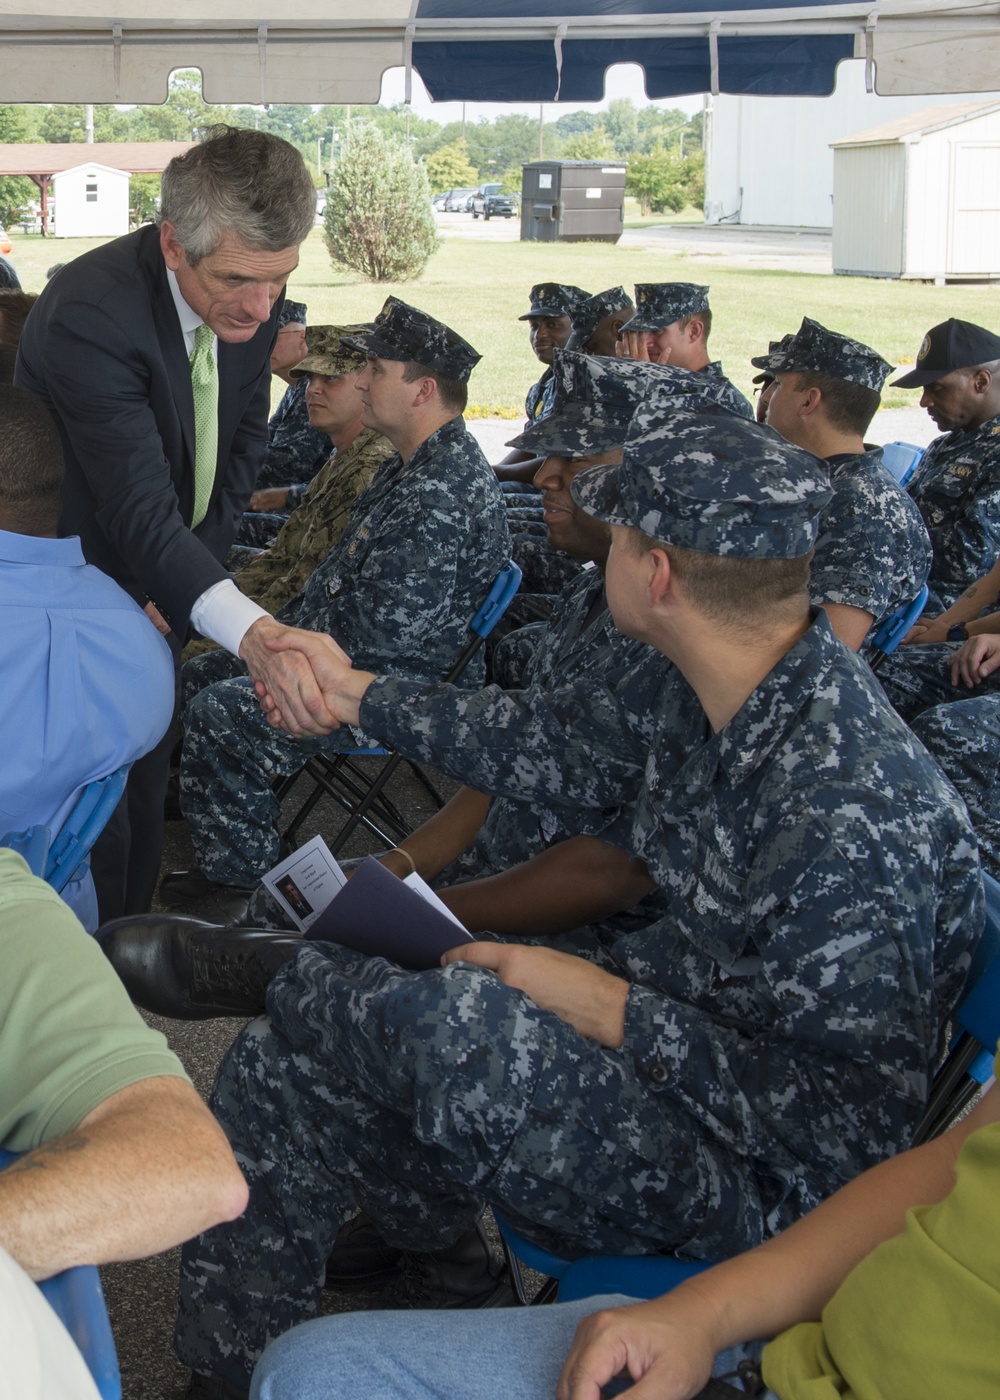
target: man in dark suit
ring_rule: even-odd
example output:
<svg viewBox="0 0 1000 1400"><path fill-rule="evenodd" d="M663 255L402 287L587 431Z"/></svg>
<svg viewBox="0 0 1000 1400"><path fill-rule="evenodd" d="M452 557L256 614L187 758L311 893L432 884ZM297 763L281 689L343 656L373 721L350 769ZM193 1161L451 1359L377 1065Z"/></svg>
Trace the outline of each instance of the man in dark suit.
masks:
<svg viewBox="0 0 1000 1400"><path fill-rule="evenodd" d="M283 629L238 591L223 566L265 450L269 395L269 357L287 279L298 263L298 247L314 223L315 191L300 155L288 144L263 133L223 128L170 164L163 175L160 222L92 251L67 265L42 294L22 337L15 382L45 401L59 424L67 464L59 530L81 536L85 557L119 582L139 602L178 655L188 629L192 626L242 657L254 679L277 685L289 699L289 731L312 734L330 725L309 661L309 647L333 645L312 633L297 650L277 655L266 644ZM124 810L95 866L103 916L149 908L160 862L168 740L133 770L127 804L132 847L126 869ZM207 376L209 409L197 421L192 374Z"/></svg>

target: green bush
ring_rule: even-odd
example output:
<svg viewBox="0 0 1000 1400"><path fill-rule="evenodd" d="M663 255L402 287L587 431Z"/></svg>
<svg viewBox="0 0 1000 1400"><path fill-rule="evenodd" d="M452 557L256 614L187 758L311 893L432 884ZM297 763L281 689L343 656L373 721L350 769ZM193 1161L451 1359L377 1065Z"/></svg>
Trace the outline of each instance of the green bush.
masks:
<svg viewBox="0 0 1000 1400"><path fill-rule="evenodd" d="M356 125L345 140L339 161L332 177L324 219L324 236L332 261L357 271L372 282L409 280L419 275L441 242L436 230L426 169L414 162L407 146L386 138L373 124Z"/></svg>

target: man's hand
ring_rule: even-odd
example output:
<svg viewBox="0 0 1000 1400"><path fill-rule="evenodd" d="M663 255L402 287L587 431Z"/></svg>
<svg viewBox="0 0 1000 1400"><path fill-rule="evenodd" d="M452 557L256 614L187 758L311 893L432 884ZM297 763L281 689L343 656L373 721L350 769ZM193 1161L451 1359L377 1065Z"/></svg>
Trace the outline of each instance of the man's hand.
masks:
<svg viewBox="0 0 1000 1400"><path fill-rule="evenodd" d="M951 658L951 673L952 683L957 686L963 685L971 689L996 670L1000 663L1000 635L992 634L982 634L971 637Z"/></svg>
<svg viewBox="0 0 1000 1400"><path fill-rule="evenodd" d="M673 1294L658 1300L595 1313L581 1321L556 1388L556 1400L600 1400L603 1387L624 1370L637 1384L626 1392L630 1400L691 1400L708 1381L717 1349L704 1323L705 1317L685 1306L672 1306Z"/></svg>
<svg viewBox="0 0 1000 1400"><path fill-rule="evenodd" d="M163 617L153 602L149 601L145 606L143 611L153 624L157 631L163 636L167 636L172 630L170 625Z"/></svg>
<svg viewBox="0 0 1000 1400"><path fill-rule="evenodd" d="M247 630L240 644L239 655L246 664L259 697L267 697L270 703L261 702L270 722L296 737L326 734L339 725L338 717L326 704L315 670L321 661L330 658L349 667L349 660L330 636L287 627L269 617L261 617ZM293 639L287 647L273 648L269 643L288 638Z"/></svg>
<svg viewBox="0 0 1000 1400"><path fill-rule="evenodd" d="M251 512L257 513L276 512L284 511L288 504L288 488L272 488L255 491L251 496L247 508Z"/></svg>
<svg viewBox="0 0 1000 1400"><path fill-rule="evenodd" d="M503 983L523 992L541 1008L549 1010L574 1027L581 1035L598 1041L607 1048L620 1048L624 1038L625 1006L630 983L606 972L580 957L540 947L477 942L458 946L443 955L442 964L465 962L494 971Z"/></svg>
<svg viewBox="0 0 1000 1400"><path fill-rule="evenodd" d="M659 352L653 347L649 333L644 331L623 331L620 338L616 343L616 353L618 357L650 363L666 364L670 361L672 350L668 348Z"/></svg>
<svg viewBox="0 0 1000 1400"><path fill-rule="evenodd" d="M322 696L327 712L333 716L332 728L343 724L356 725L359 721L360 703L371 682L376 679L374 673L353 670L348 657L332 639L324 634L286 627L267 640L267 647L276 657L301 655L308 663ZM282 699L266 683L258 682L256 688L261 707L271 724L286 728Z"/></svg>

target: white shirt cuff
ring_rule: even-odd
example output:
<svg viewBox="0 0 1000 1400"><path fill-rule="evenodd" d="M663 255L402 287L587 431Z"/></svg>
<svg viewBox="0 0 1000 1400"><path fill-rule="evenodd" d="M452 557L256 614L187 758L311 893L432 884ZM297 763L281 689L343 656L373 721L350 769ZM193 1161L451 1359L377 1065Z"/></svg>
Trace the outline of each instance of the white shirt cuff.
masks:
<svg viewBox="0 0 1000 1400"><path fill-rule="evenodd" d="M211 585L196 601L191 610L191 624L204 636L237 655L243 638L250 626L261 617L269 616L265 609L241 593L230 578Z"/></svg>

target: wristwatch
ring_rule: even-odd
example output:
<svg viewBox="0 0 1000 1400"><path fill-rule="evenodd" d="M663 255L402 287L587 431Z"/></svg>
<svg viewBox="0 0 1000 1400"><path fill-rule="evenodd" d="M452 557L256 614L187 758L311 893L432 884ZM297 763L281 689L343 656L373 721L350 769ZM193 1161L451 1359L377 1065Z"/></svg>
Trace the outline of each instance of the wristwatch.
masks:
<svg viewBox="0 0 1000 1400"><path fill-rule="evenodd" d="M950 642L959 641L965 641L969 639L968 627L964 624L958 624L949 628L945 639Z"/></svg>

